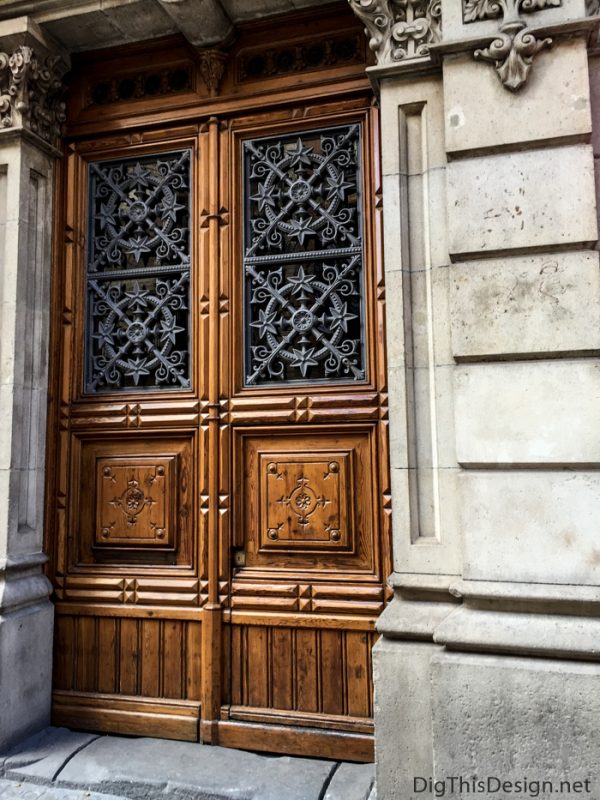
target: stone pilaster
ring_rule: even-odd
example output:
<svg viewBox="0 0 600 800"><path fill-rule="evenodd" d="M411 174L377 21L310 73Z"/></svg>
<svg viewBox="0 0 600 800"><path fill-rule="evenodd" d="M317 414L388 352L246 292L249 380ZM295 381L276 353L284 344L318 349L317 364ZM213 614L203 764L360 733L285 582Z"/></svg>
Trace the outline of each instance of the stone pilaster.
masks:
<svg viewBox="0 0 600 800"><path fill-rule="evenodd" d="M47 395L49 293L52 219L53 174L64 110L60 79L67 65L34 24L24 18L0 24L0 570L0 749L48 724L50 711L53 612L49 599L50 584L41 571L46 559L42 552L43 530L45 428Z"/></svg>
<svg viewBox="0 0 600 800"><path fill-rule="evenodd" d="M596 37L598 7L580 0L444 0L438 5L398 0L348 0L365 24L378 64L368 70L381 95L385 252L394 548L394 599L378 622L382 637L374 652L376 746L378 797L385 800L415 796L413 777L497 776L506 780L582 780L597 776L600 765L595 741L600 692L600 561L595 520L599 519L600 292L593 148L600 128L599 71L585 49ZM432 31L425 49L397 49L398 34ZM447 783L445 798L466 796Z"/></svg>

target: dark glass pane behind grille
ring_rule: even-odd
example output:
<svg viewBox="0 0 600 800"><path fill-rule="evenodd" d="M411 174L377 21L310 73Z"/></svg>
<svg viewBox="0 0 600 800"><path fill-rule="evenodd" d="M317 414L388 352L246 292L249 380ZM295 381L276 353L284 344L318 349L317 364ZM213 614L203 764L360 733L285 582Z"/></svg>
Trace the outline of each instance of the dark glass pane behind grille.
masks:
<svg viewBox="0 0 600 800"><path fill-rule="evenodd" d="M86 392L129 391L190 388L189 297L190 259L190 151L186 151L122 160L94 162L89 165L90 204L88 230L86 353Z"/></svg>
<svg viewBox="0 0 600 800"><path fill-rule="evenodd" d="M358 381L365 380L363 321L362 224L360 158L360 126L354 125L273 138L263 138L244 142L245 191L244 252L245 291L245 357L246 385Z"/></svg>

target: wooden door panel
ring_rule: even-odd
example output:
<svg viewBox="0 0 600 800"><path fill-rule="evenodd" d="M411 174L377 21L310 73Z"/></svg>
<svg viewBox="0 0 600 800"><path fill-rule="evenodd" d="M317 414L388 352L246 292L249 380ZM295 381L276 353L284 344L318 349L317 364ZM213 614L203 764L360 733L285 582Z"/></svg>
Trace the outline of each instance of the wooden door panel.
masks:
<svg viewBox="0 0 600 800"><path fill-rule="evenodd" d="M94 573L99 564L124 565L128 563L148 563L154 566L176 564L180 567L191 567L194 551L192 486L195 471L193 462L194 436L143 437L136 435L97 438L89 435L74 437L71 517L76 534L77 547L72 554L75 566L93 565Z"/></svg>
<svg viewBox="0 0 600 800"><path fill-rule="evenodd" d="M302 727L317 727L365 733L372 732L372 709L371 650L376 634L367 631L339 630L317 627L296 627L293 619L287 619L287 627L251 624L234 626L232 638L232 687L230 715L232 719L269 723L296 724Z"/></svg>
<svg viewBox="0 0 600 800"><path fill-rule="evenodd" d="M286 576L289 585L282 587L284 597L290 593L289 579L292 575L318 572L321 579L328 570L336 576L352 573L375 577L377 569L377 518L373 511L376 504L376 487L373 480L373 456L372 427L324 427L294 427L235 429L234 452L237 457L237 484L239 488L234 517L235 540L245 551L245 568L236 571L234 586L241 580L251 580L254 570L276 570L278 580ZM312 592L294 592L300 600L306 601L302 610L311 610ZM269 595L273 588L265 585L265 590Z"/></svg>

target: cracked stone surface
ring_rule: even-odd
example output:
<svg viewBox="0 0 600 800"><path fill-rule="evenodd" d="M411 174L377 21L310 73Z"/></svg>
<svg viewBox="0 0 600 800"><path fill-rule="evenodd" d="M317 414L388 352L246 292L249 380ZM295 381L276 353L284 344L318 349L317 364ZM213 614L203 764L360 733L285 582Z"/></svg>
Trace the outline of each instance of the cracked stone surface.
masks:
<svg viewBox="0 0 600 800"><path fill-rule="evenodd" d="M0 756L0 800L18 799L31 800L102 800L109 797L127 800L279 800L373 800L374 765L352 764L318 759L268 755L185 742L145 738L135 738L79 733L65 729L49 728Z"/></svg>

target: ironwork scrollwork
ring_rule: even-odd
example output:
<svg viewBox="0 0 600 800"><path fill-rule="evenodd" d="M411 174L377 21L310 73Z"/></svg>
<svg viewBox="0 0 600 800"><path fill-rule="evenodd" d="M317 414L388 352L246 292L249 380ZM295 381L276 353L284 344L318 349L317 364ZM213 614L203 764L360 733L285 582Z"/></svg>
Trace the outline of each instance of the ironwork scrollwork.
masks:
<svg viewBox="0 0 600 800"><path fill-rule="evenodd" d="M87 329L86 391L153 390L166 387L184 389L190 386L189 307L190 255L190 151L90 163L90 204L87 279L88 294Z"/></svg>
<svg viewBox="0 0 600 800"><path fill-rule="evenodd" d="M365 379L362 286L362 215L360 189L360 126L353 125L285 136L249 140L244 143L246 200L244 269L245 287L246 386L287 382L305 383Z"/></svg>

